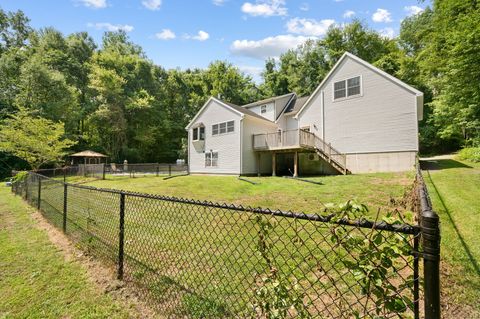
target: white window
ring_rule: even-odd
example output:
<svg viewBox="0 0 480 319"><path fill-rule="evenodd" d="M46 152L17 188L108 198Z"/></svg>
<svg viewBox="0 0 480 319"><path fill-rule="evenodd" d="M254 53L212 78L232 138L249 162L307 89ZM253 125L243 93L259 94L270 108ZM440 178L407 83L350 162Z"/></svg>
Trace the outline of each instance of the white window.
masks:
<svg viewBox="0 0 480 319"><path fill-rule="evenodd" d="M205 153L205 166L208 167L217 167L218 165L218 152L215 152L212 151Z"/></svg>
<svg viewBox="0 0 480 319"><path fill-rule="evenodd" d="M361 82L360 75L356 77L351 78L344 80L335 82L333 88L334 94L334 100L340 99L353 96L360 95L361 93Z"/></svg>
<svg viewBox="0 0 480 319"><path fill-rule="evenodd" d="M234 121L230 121L228 122L227 123L227 131L228 133L233 132L234 132Z"/></svg>
<svg viewBox="0 0 480 319"><path fill-rule="evenodd" d="M262 105L261 108L261 114L268 112L267 111L267 106L266 105Z"/></svg>
<svg viewBox="0 0 480 319"><path fill-rule="evenodd" d="M229 122L224 122L212 125L212 135L216 135L230 133L234 132L235 128L234 121L227 121Z"/></svg>
<svg viewBox="0 0 480 319"><path fill-rule="evenodd" d="M193 140L196 141L201 140L201 141L205 140L205 127L201 126L200 127L194 128L193 131Z"/></svg>

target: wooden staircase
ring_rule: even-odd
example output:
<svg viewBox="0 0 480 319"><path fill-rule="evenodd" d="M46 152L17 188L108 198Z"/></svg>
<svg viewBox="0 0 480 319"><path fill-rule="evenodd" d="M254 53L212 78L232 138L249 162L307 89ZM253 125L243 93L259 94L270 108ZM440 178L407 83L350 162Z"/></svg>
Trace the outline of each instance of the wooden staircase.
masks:
<svg viewBox="0 0 480 319"><path fill-rule="evenodd" d="M346 166L346 154L340 152L331 146L331 144L326 142L322 139L313 133L303 130L299 130L299 140L302 147L314 149L317 154L339 172L344 175L351 173Z"/></svg>

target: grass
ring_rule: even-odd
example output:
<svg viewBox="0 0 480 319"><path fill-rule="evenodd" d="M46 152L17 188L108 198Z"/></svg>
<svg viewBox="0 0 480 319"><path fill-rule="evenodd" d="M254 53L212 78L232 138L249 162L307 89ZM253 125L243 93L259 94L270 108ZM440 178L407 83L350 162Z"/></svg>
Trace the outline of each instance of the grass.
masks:
<svg viewBox="0 0 480 319"><path fill-rule="evenodd" d="M36 221L28 214L33 211L19 198L9 194L11 189L1 186L0 192L0 318L130 318L129 312L124 308L87 281L87 275L84 269L76 262L67 262L61 252L51 244L46 233L35 226Z"/></svg>
<svg viewBox="0 0 480 319"><path fill-rule="evenodd" d="M87 185L178 197L224 203L231 203L247 206L315 213L321 212L324 203L342 203L350 199L354 199L369 206L371 218L375 217L378 208L388 209L391 197L398 200L402 198L406 188L412 184L413 178L413 173L380 173L370 174L316 177L308 179L321 182L323 186L280 177L249 177L248 179L258 184L254 185L231 176L187 176L177 177L167 180L155 176L135 178L107 176L107 180L99 180L86 183Z"/></svg>
<svg viewBox="0 0 480 319"><path fill-rule="evenodd" d="M443 264L442 268L443 292L452 308L468 305L472 307L475 314L463 314L467 317L472 318L480 315L480 256L480 242L479 238L480 222L480 163L473 163L448 159L437 160L436 164L431 170L423 173L430 193L434 208L438 212L441 221L442 241L441 255Z"/></svg>
<svg viewBox="0 0 480 319"><path fill-rule="evenodd" d="M166 316L215 317L222 317L230 313L241 314L249 311L256 300L255 290L261 285L261 276L269 272L265 260L260 253L260 222L257 214L126 195L125 202L125 279L136 283L141 291L150 291L146 295ZM283 209L318 211L325 202L343 202L350 197L379 206L387 206L390 196L401 198L406 184L412 183L412 174L370 174L316 178L312 180L322 181L323 186L282 178L252 178L258 185L223 176L188 176L164 180L159 177L130 178L112 177L105 181L97 181L87 184L108 188L121 188L137 191L224 202L233 202L244 205L277 207ZM346 263L351 252L341 247L332 247L330 226L323 223L264 215L262 220L270 222L269 235L265 238L281 277L293 284L295 280L309 302L307 306L312 313L327 311L332 315L355 309L368 312L356 300L361 288ZM118 221L120 194L97 191L85 188L68 187L67 232L71 239L92 255L114 264L118 247ZM42 210L45 217L57 227L61 227L63 203L63 184L45 180L42 184ZM404 263L412 261L410 256L396 261L399 270L405 268L401 275L391 269L387 278L400 285L399 275L406 278L411 271ZM347 229L363 239L370 230ZM37 192L33 182L29 190L34 203ZM385 238L398 236L388 232L381 232ZM332 297L341 295L341 303Z"/></svg>

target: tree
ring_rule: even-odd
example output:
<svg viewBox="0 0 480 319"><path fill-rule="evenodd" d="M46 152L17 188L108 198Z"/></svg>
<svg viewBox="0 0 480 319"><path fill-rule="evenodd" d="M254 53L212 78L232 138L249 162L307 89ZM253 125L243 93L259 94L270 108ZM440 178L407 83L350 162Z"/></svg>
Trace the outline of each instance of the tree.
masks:
<svg viewBox="0 0 480 319"><path fill-rule="evenodd" d="M65 133L63 123L53 121L39 117L34 117L32 113L23 107L16 113L11 115L10 118L6 119L0 128L0 151L12 154L28 162L32 169L39 169L43 164L60 162L66 154L66 150L76 143L63 137Z"/></svg>
<svg viewBox="0 0 480 319"><path fill-rule="evenodd" d="M281 55L279 61L267 60L263 74L264 82L260 87L264 97L294 92L301 96L311 94L334 65L346 51L356 55L370 63L374 63L386 55L399 50L394 41L381 36L375 31L370 29L358 20L346 25L330 27L324 38L316 41L308 41L302 45Z"/></svg>

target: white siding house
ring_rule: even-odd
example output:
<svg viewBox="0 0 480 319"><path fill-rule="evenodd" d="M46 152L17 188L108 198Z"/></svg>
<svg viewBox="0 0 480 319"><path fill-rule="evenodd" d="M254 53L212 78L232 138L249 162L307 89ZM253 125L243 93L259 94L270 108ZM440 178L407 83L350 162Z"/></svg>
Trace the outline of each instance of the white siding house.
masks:
<svg viewBox="0 0 480 319"><path fill-rule="evenodd" d="M248 175L261 174L318 174L405 171L413 168L418 150L418 121L422 119L423 107L423 93L351 54L345 53L323 80L311 96L299 97L292 93L259 101L242 106L234 105L211 97L186 128L188 132L188 160L191 173Z"/></svg>

